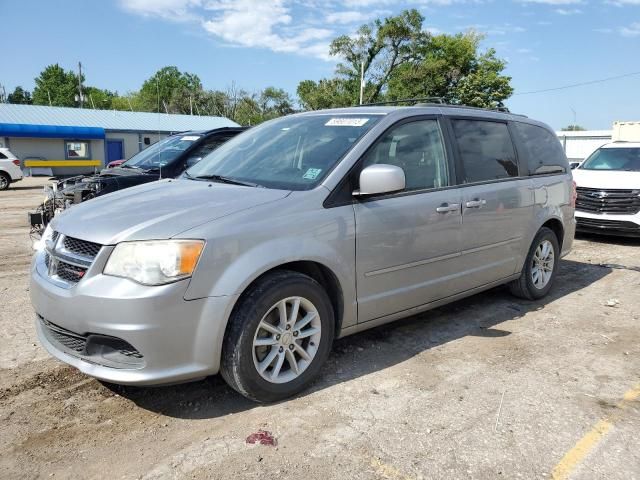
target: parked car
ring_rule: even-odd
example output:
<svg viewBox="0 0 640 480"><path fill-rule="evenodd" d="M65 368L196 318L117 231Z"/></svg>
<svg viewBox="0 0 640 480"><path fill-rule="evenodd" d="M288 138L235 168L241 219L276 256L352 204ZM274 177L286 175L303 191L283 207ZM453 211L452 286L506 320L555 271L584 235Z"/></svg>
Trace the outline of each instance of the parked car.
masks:
<svg viewBox="0 0 640 480"><path fill-rule="evenodd" d="M521 116L485 110L444 106L409 107L357 107L296 114L263 123L227 142L178 178L143 185L74 207L53 219L34 258L30 291L40 341L52 355L92 376L118 384L150 385L193 380L220 372L229 385L252 400L269 402L288 397L305 388L318 374L331 349L333 340L460 299L501 284L508 284L514 294L531 300L546 296L552 286L560 258L570 251L575 230L573 177L555 132L544 124Z"/></svg>
<svg viewBox="0 0 640 480"><path fill-rule="evenodd" d="M155 181L161 178L174 178L182 174L186 168L192 166L213 150L237 134L246 129L242 127L228 127L205 131L192 131L170 136L141 151L117 167L104 169L99 174L79 176L58 180L46 189L47 198L35 211L28 214L32 230L40 234L55 215L69 207L93 198L137 185Z"/></svg>
<svg viewBox="0 0 640 480"><path fill-rule="evenodd" d="M106 166L106 168L112 168L120 166L127 160L123 159L119 159L121 160L116 160L109 162Z"/></svg>
<svg viewBox="0 0 640 480"><path fill-rule="evenodd" d="M20 161L8 148L0 147L0 190L5 190L9 188L10 184L22 180L23 174L20 167L21 163Z"/></svg>
<svg viewBox="0 0 640 480"><path fill-rule="evenodd" d="M577 187L576 219L578 231L624 236L640 236L640 143L624 142L613 142L600 147L579 166L573 172Z"/></svg>

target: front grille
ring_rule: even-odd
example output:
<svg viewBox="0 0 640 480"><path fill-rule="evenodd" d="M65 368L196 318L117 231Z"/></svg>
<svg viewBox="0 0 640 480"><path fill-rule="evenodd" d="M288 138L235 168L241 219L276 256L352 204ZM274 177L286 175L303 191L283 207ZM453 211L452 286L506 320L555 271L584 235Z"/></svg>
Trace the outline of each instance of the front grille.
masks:
<svg viewBox="0 0 640 480"><path fill-rule="evenodd" d="M640 190L620 189L601 189L578 187L577 191L576 210L584 211L592 213L625 214L637 214L640 210Z"/></svg>
<svg viewBox="0 0 640 480"><path fill-rule="evenodd" d="M619 231L620 232L636 233L640 234L640 225L632 222L601 219L597 218L591 218L577 217L577 227L582 229L605 230Z"/></svg>
<svg viewBox="0 0 640 480"><path fill-rule="evenodd" d="M60 286L72 286L79 282L84 276L102 247L100 244L66 236L54 230L44 254L44 262L47 269L47 274L55 281L59 282Z"/></svg>
<svg viewBox="0 0 640 480"><path fill-rule="evenodd" d="M63 261L58 261L57 266L56 273L59 278L67 282L72 283L76 283L83 278L85 274L87 269L85 268L70 264Z"/></svg>
<svg viewBox="0 0 640 480"><path fill-rule="evenodd" d="M86 337L76 334L70 331L49 322L40 317L50 337L51 338L67 348L79 353L84 352L86 347L87 339Z"/></svg>
<svg viewBox="0 0 640 480"><path fill-rule="evenodd" d="M37 315L43 327L46 337L53 343L75 352L87 360L107 366L118 368L138 367L144 365L143 355L128 342L120 338L96 334L81 335L61 327L48 321L43 316Z"/></svg>
<svg viewBox="0 0 640 480"><path fill-rule="evenodd" d="M78 239L71 237L65 237L63 242L65 249L73 253L87 257L91 258L95 258L102 246L99 244L83 240Z"/></svg>

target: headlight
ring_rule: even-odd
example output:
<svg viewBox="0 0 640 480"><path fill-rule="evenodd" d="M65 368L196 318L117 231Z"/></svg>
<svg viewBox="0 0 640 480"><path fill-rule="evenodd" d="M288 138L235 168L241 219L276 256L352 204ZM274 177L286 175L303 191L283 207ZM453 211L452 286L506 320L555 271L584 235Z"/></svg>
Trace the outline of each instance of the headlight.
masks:
<svg viewBox="0 0 640 480"><path fill-rule="evenodd" d="M106 275L128 278L144 285L160 285L186 278L192 275L204 246L204 241L198 240L167 240L165 241L152 241L124 242L117 245L108 260L103 272Z"/></svg>
<svg viewBox="0 0 640 480"><path fill-rule="evenodd" d="M47 239L48 240L52 240L53 230L49 224L48 224L40 239L35 241L33 244L33 249L39 252L45 249Z"/></svg>

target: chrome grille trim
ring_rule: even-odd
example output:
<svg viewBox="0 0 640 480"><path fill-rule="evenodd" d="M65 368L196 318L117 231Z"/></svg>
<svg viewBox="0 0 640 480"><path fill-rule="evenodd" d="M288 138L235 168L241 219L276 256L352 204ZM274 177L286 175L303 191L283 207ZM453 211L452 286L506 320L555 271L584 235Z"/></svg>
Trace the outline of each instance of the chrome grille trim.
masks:
<svg viewBox="0 0 640 480"><path fill-rule="evenodd" d="M46 242L44 257L44 261L47 275L52 282L64 288L71 288L82 279L102 247L102 245L66 236L54 230L50 240Z"/></svg>

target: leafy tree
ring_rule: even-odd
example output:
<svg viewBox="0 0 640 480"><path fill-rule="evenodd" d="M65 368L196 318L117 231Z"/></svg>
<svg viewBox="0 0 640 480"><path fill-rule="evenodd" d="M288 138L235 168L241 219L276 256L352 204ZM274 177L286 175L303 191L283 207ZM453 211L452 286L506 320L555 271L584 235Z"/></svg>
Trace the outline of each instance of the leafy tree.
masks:
<svg viewBox="0 0 640 480"><path fill-rule="evenodd" d="M358 104L359 96L361 67L364 69L364 103L420 97L441 97L449 103L485 107L501 106L504 100L512 94L509 77L502 75L506 62L498 58L494 49L480 52L480 43L484 37L474 32L454 35L432 35L422 29L424 18L416 9L403 11L400 15L362 26L354 37L340 36L331 43L330 53L344 59L336 68L336 77L315 82L306 80L298 85L298 96L303 107L313 109Z"/></svg>
<svg viewBox="0 0 640 480"><path fill-rule="evenodd" d="M389 99L425 97L440 97L447 103L489 108L501 106L504 100L512 94L513 90L510 84L510 78L500 74L506 65L504 61L496 57L495 50L491 49L479 54L479 45L484 37L474 32L468 32L463 34L449 35L444 34L431 37L418 59L401 65L394 73L389 82L388 95Z"/></svg>
<svg viewBox="0 0 640 480"><path fill-rule="evenodd" d="M193 95L202 90L202 85L198 76L187 72L181 72L176 66L166 66L157 71L155 74L144 82L139 93L140 104L143 110L148 111L169 111L169 106L171 106L170 113L190 113L189 105L184 102L185 98L188 102L189 95Z"/></svg>
<svg viewBox="0 0 640 480"><path fill-rule="evenodd" d="M122 111L144 111L142 106L138 92L129 92L126 94L121 96L119 95L114 96L111 101L111 109Z"/></svg>
<svg viewBox="0 0 640 480"><path fill-rule="evenodd" d="M562 131L584 131L587 129L579 125L577 125L571 124L573 125L569 125L566 127L562 128Z"/></svg>
<svg viewBox="0 0 640 480"><path fill-rule="evenodd" d="M12 93L7 96L7 102L11 104L32 104L31 92L24 90L21 86L17 86Z"/></svg>
<svg viewBox="0 0 640 480"><path fill-rule="evenodd" d="M290 114L294 112L293 101L289 94L280 88L272 87L266 87L260 94L257 101L260 112L260 121L262 121Z"/></svg>
<svg viewBox="0 0 640 480"><path fill-rule="evenodd" d="M310 80L305 80L299 83L297 90L297 94L301 105L304 109L311 110L340 107L357 104L357 94L353 82L340 78L334 78L330 79L322 79L317 82Z"/></svg>
<svg viewBox="0 0 640 480"><path fill-rule="evenodd" d="M88 108L103 109L111 109L113 106L113 102L117 95L117 94L108 90L89 86L82 89L85 97L84 105Z"/></svg>
<svg viewBox="0 0 640 480"><path fill-rule="evenodd" d="M36 85L33 92L33 103L36 105L46 105L72 107L77 105L75 97L78 93L78 77L71 71L66 71L57 64L53 64L46 67L35 80Z"/></svg>

